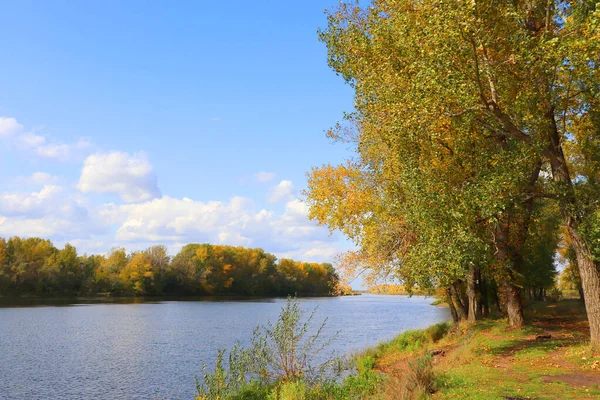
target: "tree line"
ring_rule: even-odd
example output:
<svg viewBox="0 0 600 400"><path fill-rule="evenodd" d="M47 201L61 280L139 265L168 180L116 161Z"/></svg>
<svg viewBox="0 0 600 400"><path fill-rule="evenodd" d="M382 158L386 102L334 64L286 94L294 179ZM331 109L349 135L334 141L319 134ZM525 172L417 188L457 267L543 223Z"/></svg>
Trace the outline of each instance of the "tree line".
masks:
<svg viewBox="0 0 600 400"><path fill-rule="evenodd" d="M523 326L524 297L545 292L554 286L554 260L558 248L570 265L570 276L584 298L593 344L600 347L600 5L595 0L565 1L558 0L508 1L471 0L443 2L432 0L375 0L365 9L356 2L343 3L328 14L328 26L320 32L320 38L327 46L330 66L354 89L354 111L327 133L330 137L353 145L357 155L345 164L313 168L306 193L312 218L344 233L357 244L357 250L344 255L343 263L349 270L368 269L373 278L395 276L406 286L441 290L448 296L455 319L475 320L489 314L493 306L505 314L512 327Z"/></svg>
<svg viewBox="0 0 600 400"><path fill-rule="evenodd" d="M142 251L128 253L122 248L114 248L106 255L78 255L75 247L69 244L62 249L56 248L51 241L38 238L25 238L13 237L7 240L0 237L0 295L80 295L99 294L122 295L234 295L257 296L318 295L336 295L340 289L339 277L331 264L298 262L290 259L279 259L261 249L205 244L187 244L173 257L169 256L165 246L157 245Z"/></svg>

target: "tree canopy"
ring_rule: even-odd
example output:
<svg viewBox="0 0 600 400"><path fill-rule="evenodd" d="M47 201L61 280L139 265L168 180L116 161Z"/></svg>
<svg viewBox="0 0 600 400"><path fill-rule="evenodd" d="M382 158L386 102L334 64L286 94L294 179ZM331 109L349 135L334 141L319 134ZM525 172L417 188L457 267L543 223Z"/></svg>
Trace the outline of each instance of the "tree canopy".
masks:
<svg viewBox="0 0 600 400"><path fill-rule="evenodd" d="M261 249L205 244L187 244L172 259L163 245L153 246L143 251L128 253L122 248L115 248L106 255L78 255L75 247L68 244L62 249L57 249L50 241L37 238L25 238L13 237L7 240L0 237L0 294L9 295L33 294L38 295L80 295L100 293L118 295L236 295L259 296L316 295L337 295L341 287L338 276L332 265L327 263L309 263L277 258Z"/></svg>
<svg viewBox="0 0 600 400"><path fill-rule="evenodd" d="M376 0L364 8L357 3L344 3L328 14L328 26L319 33L327 47L330 66L354 89L354 111L328 133L330 137L352 143L357 156L344 165L313 168L306 193L312 218L342 232L355 241L358 250L344 257L345 264L370 269L372 277L393 275L409 285L451 288L459 312L462 307L461 290L468 291L473 315L479 307L475 288L484 282L497 291L498 301L514 327L522 325L522 294L525 287L554 285L553 259L559 239L559 219L573 243L583 285L593 342L600 343L600 276L596 256L599 248L598 212L600 156L600 9L594 1L438 1Z"/></svg>

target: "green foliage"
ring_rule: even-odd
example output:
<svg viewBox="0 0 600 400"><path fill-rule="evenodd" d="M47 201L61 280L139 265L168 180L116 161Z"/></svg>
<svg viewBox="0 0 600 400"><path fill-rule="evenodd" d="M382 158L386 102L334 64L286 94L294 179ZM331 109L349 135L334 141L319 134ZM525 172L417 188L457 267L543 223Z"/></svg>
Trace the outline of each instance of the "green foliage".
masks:
<svg viewBox="0 0 600 400"><path fill-rule="evenodd" d="M594 259L597 263L600 263L600 210L598 210L591 215L589 215L582 226L583 228L583 233L585 237L589 247L592 252Z"/></svg>
<svg viewBox="0 0 600 400"><path fill-rule="evenodd" d="M306 366L296 368L294 374L288 374L282 364L291 365L288 361L300 358L312 358L301 355L313 346L292 346L290 342L309 342L320 334L320 328L313 335L308 337L301 332L307 331L306 324L310 323L312 315L302 322L297 300L290 299L283 309L276 323L256 329L251 346L245 349L237 346L230 351L228 366L225 366L226 351L218 351L218 359L214 370L205 374L203 383L197 382L199 400L211 399L244 400L262 399L275 400L361 400L371 398L379 398L389 383L376 369L377 360L385 354L397 352L420 352L442 339L448 332L450 325L445 323L435 325L423 330L405 332L388 343L384 343L349 360L350 364L336 372L350 371L343 380L337 379L338 375L332 369L336 360L331 358L315 367ZM435 390L435 377L432 369L431 356L425 355L413 360L395 391L403 399L415 399L428 395Z"/></svg>
<svg viewBox="0 0 600 400"><path fill-rule="evenodd" d="M412 351L420 349L424 345L428 342L427 338L423 330L410 330L405 332L398 336L390 342L390 346L401 352L404 351Z"/></svg>
<svg viewBox="0 0 600 400"><path fill-rule="evenodd" d="M405 392L403 397L409 399L422 398L436 391L436 384L432 364L432 357L429 355L423 355L410 362L407 374L404 382L403 389Z"/></svg>
<svg viewBox="0 0 600 400"><path fill-rule="evenodd" d="M78 255L75 247L68 244L62 249L56 249L50 241L37 238L25 239L14 237L7 240L0 238L0 294L73 295L98 293L120 295L156 295L167 294L190 295L240 295L255 296L320 295L338 294L340 290L339 277L331 264L305 263L287 259L277 260L275 256L260 249L204 244L188 244L171 260L164 246L153 246L144 251L127 254L123 248L113 248L108 255Z"/></svg>
<svg viewBox="0 0 600 400"><path fill-rule="evenodd" d="M305 382L300 380L295 380L297 381L292 381L283 383L282 385L277 387L269 397L269 400L307 400L309 390Z"/></svg>
<svg viewBox="0 0 600 400"><path fill-rule="evenodd" d="M557 210L549 207L540 207L533 213L533 220L530 226L527 239L522 248L523 260L522 276L520 284L525 288L535 290L553 288L558 274L555 264L555 258L560 238L559 229L559 216Z"/></svg>
<svg viewBox="0 0 600 400"><path fill-rule="evenodd" d="M327 47L329 64L354 90L354 111L327 133L330 138L351 143L356 153L352 160L337 166L325 165L312 169L306 192L311 218L347 235L358 248L341 259L351 274L365 269L372 279L395 277L408 287L416 284L424 290L465 282L469 272L477 268L490 286L498 289L499 308L507 312L512 326L522 325L520 295L523 288L543 290L553 287L555 274L553 259L558 240L557 219L569 225L569 235L579 242L583 235L593 254L598 253L600 192L600 29L600 9L595 1L449 1L374 0L366 7L355 1L343 2L328 13L328 24L318 35ZM582 262L580 267L589 269L590 283L584 287L597 292L596 270ZM588 260L592 257L582 249L577 257ZM594 313L590 313L593 328L599 324ZM586 299L597 299L600 293L591 293Z"/></svg>
<svg viewBox="0 0 600 400"><path fill-rule="evenodd" d="M304 398L295 396L305 396L306 383L318 388L336 377L333 367L336 361L332 356L320 362L319 357L336 336L326 339L321 336L326 320L314 330L312 324L316 309L305 319L298 299L288 298L286 305L282 308L279 316L275 323L270 322L265 326L260 326L255 329L249 348L234 346L229 353L227 366L224 365L226 350L218 350L216 365L213 371L208 371L205 364L202 383L197 380L198 399L222 399L241 398L243 392L254 393L266 387L275 388L278 398Z"/></svg>
<svg viewBox="0 0 600 400"><path fill-rule="evenodd" d="M435 343L442 339L442 338L446 336L450 328L450 324L446 322L447 323L441 323L433 325L424 330L424 335L427 340L431 343Z"/></svg>

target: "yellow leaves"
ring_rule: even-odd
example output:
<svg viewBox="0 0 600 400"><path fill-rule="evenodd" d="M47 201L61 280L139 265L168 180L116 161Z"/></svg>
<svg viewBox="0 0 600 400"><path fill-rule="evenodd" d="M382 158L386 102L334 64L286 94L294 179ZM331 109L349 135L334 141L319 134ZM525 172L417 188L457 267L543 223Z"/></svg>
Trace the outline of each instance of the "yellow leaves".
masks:
<svg viewBox="0 0 600 400"><path fill-rule="evenodd" d="M331 229L341 229L350 236L354 236L365 214L373 208L373 203L376 199L373 187L364 177L358 166L348 163L344 165L334 166L328 165L313 169L309 175L308 187L305 192L310 211L309 216L321 224L328 224Z"/></svg>
<svg viewBox="0 0 600 400"><path fill-rule="evenodd" d="M125 287L130 287L137 293L144 293L146 290L145 280L154 278L151 261L149 257L146 253L137 253L132 256L130 260L120 272L119 277Z"/></svg>

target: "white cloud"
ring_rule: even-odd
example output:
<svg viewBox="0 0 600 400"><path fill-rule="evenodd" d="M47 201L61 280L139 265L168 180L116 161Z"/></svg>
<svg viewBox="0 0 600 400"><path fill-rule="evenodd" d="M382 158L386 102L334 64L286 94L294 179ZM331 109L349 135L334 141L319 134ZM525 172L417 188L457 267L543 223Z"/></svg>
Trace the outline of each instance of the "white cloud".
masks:
<svg viewBox="0 0 600 400"><path fill-rule="evenodd" d="M260 171L254 175L254 180L258 182L268 182L276 178L276 174L272 172Z"/></svg>
<svg viewBox="0 0 600 400"><path fill-rule="evenodd" d="M6 138L11 136L23 130L23 126L17 122L16 118L0 117L0 138Z"/></svg>
<svg viewBox="0 0 600 400"><path fill-rule="evenodd" d="M51 239L57 243L71 242L82 252L104 253L114 246L122 246L130 250L139 250L157 243L165 244L174 254L185 244L199 242L259 247L278 256L308 261L331 261L334 255L344 250L344 245L337 236L330 236L328 230L308 220L306 205L299 200L287 201L282 212L264 209L256 209L253 200L243 197L235 197L226 202L213 201L203 202L186 198L180 199L166 196L135 204L109 204L99 207L92 206L85 197L55 185L45 185L39 191L30 193L0 193L0 236L37 236Z"/></svg>
<svg viewBox="0 0 600 400"><path fill-rule="evenodd" d="M44 144L46 141L45 137L29 132L25 132L20 134L18 138L18 142L22 147L34 149Z"/></svg>
<svg viewBox="0 0 600 400"><path fill-rule="evenodd" d="M160 192L157 185L157 178L149 161L144 153L132 154L113 151L114 152L92 154L85 160L77 188L84 193L105 193L118 194L124 202L134 202L145 201L160 196Z"/></svg>
<svg viewBox="0 0 600 400"><path fill-rule="evenodd" d="M61 192L62 188L52 185L45 185L39 192L27 193L4 193L0 194L0 215L20 215L24 214L29 215L43 214L49 211L56 198Z"/></svg>
<svg viewBox="0 0 600 400"><path fill-rule="evenodd" d="M64 237L73 238L86 237L94 233L103 232L105 226L90 206L81 198L68 192L64 188L54 185L44 185L40 192L25 193L21 192L7 193L0 193L0 236L37 236L45 238L60 238Z"/></svg>
<svg viewBox="0 0 600 400"><path fill-rule="evenodd" d="M266 209L255 210L253 200L242 197L234 197L228 202L202 202L185 198L179 199L165 196L147 202L125 205L107 205L101 212L106 223L118 226L115 237L116 242L124 242L134 246L138 243L159 242L172 248L175 244L199 242L218 243L251 247L260 247L275 254L290 257L295 255L307 260L324 261L330 260L331 256L341 250L337 237L330 236L328 230L315 224L307 219L307 209L305 204L297 200L288 201L282 214Z"/></svg>
<svg viewBox="0 0 600 400"><path fill-rule="evenodd" d="M4 139L12 147L23 150L38 157L69 161L85 158L76 187L79 191L66 184L66 177L60 178L45 172L35 172L31 176L18 178L21 183L38 185L39 191L0 193L0 236L37 236L50 239L58 244L70 241L82 252L105 252L114 246L123 246L130 250L142 249L156 243L165 244L173 254L187 243L201 242L260 247L278 256L310 261L330 261L334 254L343 250L344 244L335 236L330 236L328 230L308 220L308 210L305 204L296 198L297 191L291 180L274 181L276 174L264 170L251 176L255 182L273 182L266 199L271 203L281 203L283 210L278 205L277 210L258 208L250 198L234 197L227 201L198 201L187 198L174 198L161 195L154 170L145 153L132 154L115 151L90 153L91 144L85 138L72 143L55 142L39 132L27 131L15 118L0 118L0 140ZM94 193L118 195L124 203L94 205Z"/></svg>
<svg viewBox="0 0 600 400"><path fill-rule="evenodd" d="M295 189L291 180L282 180L278 185L272 187L267 197L268 202L273 203L277 203L286 200L290 200L294 198Z"/></svg>
<svg viewBox="0 0 600 400"><path fill-rule="evenodd" d="M19 178L20 181L37 185L48 185L55 184L59 181L58 177L45 172L34 172L31 176L27 177L23 177Z"/></svg>
<svg viewBox="0 0 600 400"><path fill-rule="evenodd" d="M23 126L14 118L0 117L0 139L6 139L18 148L29 152L38 157L51 159L55 159L61 161L71 161L76 162L82 160L83 156L91 148L91 144L87 139L81 138L73 143L63 143L49 140L47 137L33 132L26 131Z"/></svg>
<svg viewBox="0 0 600 400"><path fill-rule="evenodd" d="M243 225L247 218L246 211L251 201L245 198L235 197L226 203L216 201L206 202L200 202L187 199L177 199L167 196L147 202L106 208L104 212L111 222L120 221L120 226L116 235L117 240L129 241L138 240L163 240L167 241L176 240L201 241L218 241L220 233L231 233L230 227Z"/></svg>
<svg viewBox="0 0 600 400"><path fill-rule="evenodd" d="M91 144L87 139L81 138L77 142L69 144L63 144L51 143L45 144L45 141L38 145L33 147L33 151L40 157L45 158L55 159L63 161L77 161L81 159L81 154L86 152L84 150L91 148Z"/></svg>

